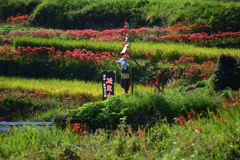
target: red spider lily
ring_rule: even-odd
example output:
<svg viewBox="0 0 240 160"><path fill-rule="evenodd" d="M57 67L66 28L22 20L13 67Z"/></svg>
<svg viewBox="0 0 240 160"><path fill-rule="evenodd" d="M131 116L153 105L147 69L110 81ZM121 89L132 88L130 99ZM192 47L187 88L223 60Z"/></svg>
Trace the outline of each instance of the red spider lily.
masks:
<svg viewBox="0 0 240 160"><path fill-rule="evenodd" d="M87 134L89 132L87 131L82 131L83 134Z"/></svg>
<svg viewBox="0 0 240 160"><path fill-rule="evenodd" d="M178 122L183 122L185 119L186 118L182 116L178 118Z"/></svg>
<svg viewBox="0 0 240 160"><path fill-rule="evenodd" d="M137 134L142 135L143 134L143 130L141 129L139 129L137 133Z"/></svg>
<svg viewBox="0 0 240 160"><path fill-rule="evenodd" d="M235 93L234 96L235 98L239 97L239 93Z"/></svg>
<svg viewBox="0 0 240 160"><path fill-rule="evenodd" d="M98 53L98 52L95 54L90 51L88 51L85 49L79 50L81 49L75 49L72 53L71 51L67 51L64 53L59 51L59 50L55 52L55 50L53 47L49 48L43 47L32 47L34 48L29 47L25 48L26 47L18 47L15 51L11 48L9 46L5 45L3 53L4 52L12 52L12 54L3 55L5 56L3 57L10 58L15 54L18 58L20 54L22 57L26 57L25 60L27 64L29 64L28 60L34 58L39 58L39 56L38 52L43 53L41 52L46 51L50 54L49 55L47 54L44 56L50 56L50 58L56 60L54 61L61 60L64 58L69 59L79 59L87 63L91 63L93 61L98 62L100 65L102 62L102 60L108 60L112 59L112 56L116 56L116 54L112 52L104 52Z"/></svg>
<svg viewBox="0 0 240 160"><path fill-rule="evenodd" d="M235 102L234 101L233 106L239 105L240 103L240 102Z"/></svg>
<svg viewBox="0 0 240 160"><path fill-rule="evenodd" d="M156 70L158 75L162 74L161 73L161 70Z"/></svg>
<svg viewBox="0 0 240 160"><path fill-rule="evenodd" d="M188 34L178 34L174 33L175 31L180 32L188 31L193 29L195 26L204 30L209 28L210 26L207 24L205 24L197 26L197 24L191 25L190 27L186 26L184 26L182 22L178 22L178 23L171 27L165 28L158 28L160 27L150 29L146 28L132 29L127 29L127 25L125 21L124 26L124 28L118 30L114 29L110 30L105 30L101 32L99 31L89 29L83 30L67 30L66 33L67 37L72 38L76 40L86 40L84 39L103 41L115 41L113 40L121 41L125 38L122 34L127 35L124 33L128 30L132 36L143 36L150 40L159 41L171 39L188 42L192 41L195 42L204 42L210 40L217 39L215 38L231 37L229 38L235 37L239 37L239 33L237 32L230 32L213 34L209 35L204 32L200 33ZM58 35L62 32L61 31L53 30L55 31L49 30L40 30L36 31L18 31L11 33L14 35L40 36L45 37L60 36ZM16 17L11 17L12 19Z"/></svg>
<svg viewBox="0 0 240 160"><path fill-rule="evenodd" d="M152 53L148 52L145 54L149 57L148 58L152 56L154 54Z"/></svg>
<svg viewBox="0 0 240 160"><path fill-rule="evenodd" d="M222 122L226 121L226 119L220 115L219 114L218 119L221 123Z"/></svg>
<svg viewBox="0 0 240 160"><path fill-rule="evenodd" d="M168 58L166 58L165 61L166 63L168 60Z"/></svg>
<svg viewBox="0 0 240 160"><path fill-rule="evenodd" d="M188 115L192 115L194 113L190 111L185 113Z"/></svg>
<svg viewBox="0 0 240 160"><path fill-rule="evenodd" d="M227 120L224 118L220 118L218 119L220 122L225 121Z"/></svg>
<svg viewBox="0 0 240 160"><path fill-rule="evenodd" d="M125 54L121 56L121 57L129 59L130 57L131 56Z"/></svg>
<svg viewBox="0 0 240 160"><path fill-rule="evenodd" d="M6 21L9 22L10 20L12 24L13 23L18 22L16 23L21 22L23 22L29 18L28 15L22 15L21 17L19 13L17 17L11 16L9 18L8 17Z"/></svg>

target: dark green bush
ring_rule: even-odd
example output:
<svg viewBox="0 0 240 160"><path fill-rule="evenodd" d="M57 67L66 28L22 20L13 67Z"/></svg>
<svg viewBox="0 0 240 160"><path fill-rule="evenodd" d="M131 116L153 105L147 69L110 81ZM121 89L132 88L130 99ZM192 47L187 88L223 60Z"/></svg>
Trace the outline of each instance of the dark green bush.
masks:
<svg viewBox="0 0 240 160"><path fill-rule="evenodd" d="M222 53L219 58L215 69L214 72L213 79L213 83L215 87L215 90L223 90L229 87L234 90L238 90L240 87L240 82L239 84L240 76L240 64L236 57L232 56L229 54L224 54Z"/></svg>
<svg viewBox="0 0 240 160"><path fill-rule="evenodd" d="M198 81L195 85L195 87L203 87L207 86L208 82L205 80L201 80L203 81Z"/></svg>
<svg viewBox="0 0 240 160"><path fill-rule="evenodd" d="M23 62L7 60L0 60L1 64L0 69L0 75L5 76L19 76L37 78L51 78L66 79L73 80L71 79L87 80L100 81L102 76L101 73L102 69L107 68L106 66L99 66L96 64L92 65L91 68L80 61L74 61L70 62L60 63L49 62L48 60L44 60L34 59L28 65L26 61ZM120 76L120 72L117 68L117 64L116 61L112 67L107 69L111 70L118 70L117 74L118 78ZM45 65L48 64L48 66Z"/></svg>
<svg viewBox="0 0 240 160"><path fill-rule="evenodd" d="M149 123L152 119L152 117L156 116L158 108L157 103L164 103L163 95L159 95L153 94L151 95L147 94L143 95L138 93L137 95L115 96L111 97L104 101L88 103L79 109L73 110L68 113L71 115L70 121L73 122L87 123L90 127L90 128L94 130L98 128L103 128L114 129L120 124L121 118L127 117L127 123L132 125L133 127L137 128L139 124L144 124Z"/></svg>

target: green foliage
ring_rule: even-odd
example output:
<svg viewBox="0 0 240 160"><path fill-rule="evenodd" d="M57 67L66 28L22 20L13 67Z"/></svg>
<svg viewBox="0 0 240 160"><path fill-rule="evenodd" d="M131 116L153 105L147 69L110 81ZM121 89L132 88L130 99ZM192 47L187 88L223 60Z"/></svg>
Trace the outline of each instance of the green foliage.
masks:
<svg viewBox="0 0 240 160"><path fill-rule="evenodd" d="M18 25L17 24L13 25L5 24L7 25L0 25L0 34L6 35L4 34L11 33L13 31L32 31L39 30L43 30L43 28L39 28L29 27Z"/></svg>
<svg viewBox="0 0 240 160"><path fill-rule="evenodd" d="M40 59L33 59L28 65L26 61L12 61L1 59L0 61L2 64L0 67L0 71L2 76L20 76L36 78L51 78L66 79L71 80L75 79L82 80L88 80L96 81L100 82L102 78L102 74L101 71L106 69L109 70L116 70L117 72L117 76L120 77L120 72L117 65L117 62L107 61L103 63L108 63L109 66L102 64L104 65L97 65L97 63L92 64L90 69L89 65L84 64L84 62L76 60L68 62L62 62L56 63L48 60ZM121 80L117 79L118 83Z"/></svg>
<svg viewBox="0 0 240 160"><path fill-rule="evenodd" d="M178 21L182 21L189 19L193 23L203 24L208 23L215 32L226 30L226 27L231 27L235 31L240 23L238 19L239 15L239 4L238 0L225 1L201 1L197 0L189 1L170 1L164 0L160 1L156 0L106 0L101 1L95 0L90 0L86 1L80 0L38 0L40 1L32 0L23 1L21 0L4 0L0 8L0 15L4 20L12 15L15 16L20 12L24 14L28 14L33 19L32 24L35 26L41 26L45 28L65 29L63 30L72 29L93 29L100 30L112 28L121 28L126 18L132 28L162 26L166 27L174 24Z"/></svg>
<svg viewBox="0 0 240 160"><path fill-rule="evenodd" d="M213 83L215 87L216 90L222 90L228 87L232 88L234 90L238 90L240 87L239 78L240 80L240 66L239 61L235 58L237 57L232 56L229 54L224 54L222 53L219 57L216 67L216 68L214 71L213 79Z"/></svg>
<svg viewBox="0 0 240 160"><path fill-rule="evenodd" d="M148 124L151 126L156 119L166 117L169 122L172 122L174 117L177 117L182 115L186 115L186 112L192 110L198 112L202 110L206 112L208 109L216 111L216 109L220 107L221 103L220 98L214 97L214 101L207 93L200 91L200 93L183 93L175 94L177 93L154 94L142 94L129 95L121 96L114 96L104 101L100 102L96 102L88 103L84 105L78 109L72 110L68 113L72 116L68 119L71 122L87 123L90 127L90 128L94 130L98 128L116 128L119 123L120 125L120 119L126 117L126 122L134 128L141 124Z"/></svg>
<svg viewBox="0 0 240 160"><path fill-rule="evenodd" d="M77 150L72 147L74 146L67 146L63 148L62 149L62 153L60 153L60 156L64 158L65 159L75 159L80 157L76 155L76 151L74 150Z"/></svg>
<svg viewBox="0 0 240 160"><path fill-rule="evenodd" d="M201 80L203 81L199 81L194 85L197 87L204 87L208 84L206 80Z"/></svg>

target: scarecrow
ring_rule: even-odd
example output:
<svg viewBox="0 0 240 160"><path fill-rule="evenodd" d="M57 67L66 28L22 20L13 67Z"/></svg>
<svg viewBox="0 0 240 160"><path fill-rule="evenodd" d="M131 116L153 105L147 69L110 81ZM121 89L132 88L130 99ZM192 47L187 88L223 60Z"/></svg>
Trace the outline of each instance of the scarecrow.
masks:
<svg viewBox="0 0 240 160"><path fill-rule="evenodd" d="M128 92L130 85L130 79L129 70L129 66L127 62L127 59L125 58L121 58L121 59L117 61L119 66L121 67L121 87L124 88L126 94L127 92L128 94Z"/></svg>

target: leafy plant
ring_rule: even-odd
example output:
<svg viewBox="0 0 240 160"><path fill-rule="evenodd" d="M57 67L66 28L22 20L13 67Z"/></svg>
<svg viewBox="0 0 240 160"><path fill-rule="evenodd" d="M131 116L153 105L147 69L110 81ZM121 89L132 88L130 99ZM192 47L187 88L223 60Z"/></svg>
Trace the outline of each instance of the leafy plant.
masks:
<svg viewBox="0 0 240 160"><path fill-rule="evenodd" d="M239 65L240 67L239 61L235 58L237 57L232 56L229 54L224 54L222 53L219 57L216 67L215 71L214 69L213 82L216 90L222 90L228 87L232 88L234 90L238 90L238 88L240 88L239 80L240 76L239 77L240 69Z"/></svg>

